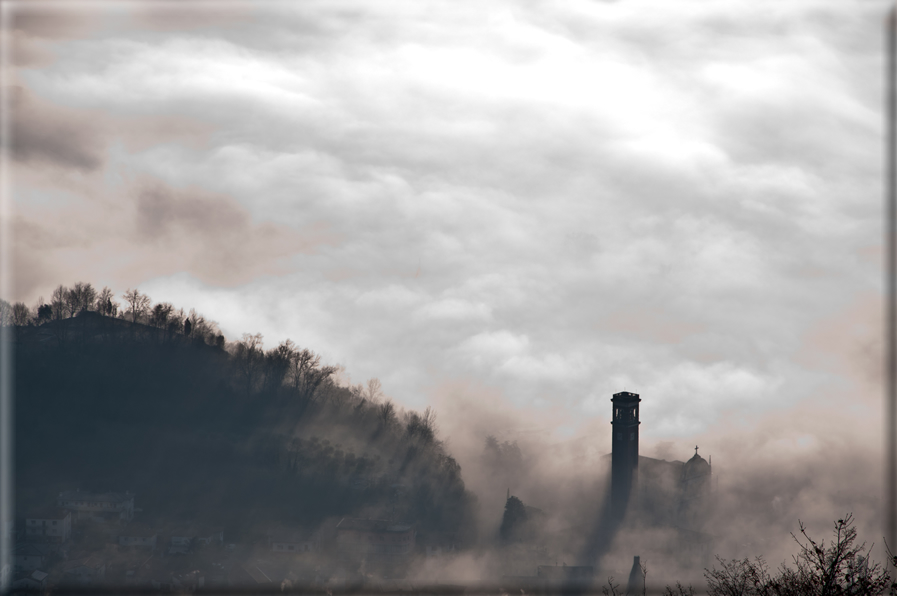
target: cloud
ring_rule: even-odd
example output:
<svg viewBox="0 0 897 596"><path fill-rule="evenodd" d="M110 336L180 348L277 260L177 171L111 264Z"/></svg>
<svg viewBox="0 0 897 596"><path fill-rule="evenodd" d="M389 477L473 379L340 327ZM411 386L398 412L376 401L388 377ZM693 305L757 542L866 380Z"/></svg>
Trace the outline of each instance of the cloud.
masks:
<svg viewBox="0 0 897 596"><path fill-rule="evenodd" d="M10 7L12 29L31 37L51 39L63 39L78 38L89 34L95 25L91 11L76 3L63 4L30 0L16 3Z"/></svg>
<svg viewBox="0 0 897 596"><path fill-rule="evenodd" d="M601 419L609 395L624 385L652 402L652 441L696 436L737 415L757 425L765 412L791 411L825 384L842 389L878 373L859 364L878 349L872 333L853 329L874 298L843 315L857 297L879 294L878 263L861 255L880 234L878 133L880 55L868 32L881 33L876 5L846 9L822 2L797 5L575 2L556 6L540 2L469 7L448 4L270 6L224 16L205 6L111 20L81 38L49 37L39 43L56 59L16 71L24 91L15 199L23 222L41 233L21 233L19 283L28 299L59 282L53 275L100 279L119 288L139 286L155 298L201 309L233 337L259 330L272 345L288 337L326 354L358 380L379 376L387 393L406 405L422 406L453 384L483 385L483 399L533 410L570 429ZM208 9L211 23L194 16Z"/></svg>
<svg viewBox="0 0 897 596"><path fill-rule="evenodd" d="M156 31L192 31L225 28L238 25L252 18L255 11L246 3L211 3L201 0L189 2L164 2L149 4L136 4L129 13L130 20L127 24L138 29L148 29Z"/></svg>
<svg viewBox="0 0 897 596"><path fill-rule="evenodd" d="M72 110L67 110L39 100L25 88L13 87L9 92L10 107L14 116L11 119L12 155L15 160L24 162L35 161L88 171L97 169L102 164L102 146L96 131L89 123L75 117Z"/></svg>
<svg viewBox="0 0 897 596"><path fill-rule="evenodd" d="M300 254L312 254L322 246L335 244L340 239L321 224L312 224L296 229L271 221L256 222L246 210L230 197L193 188L177 189L145 176L112 189L107 188L90 197L64 198L45 193L44 205L34 201L19 210L16 227L16 254L32 262L44 263L43 272L35 279L41 269L27 268L29 275L18 283L23 287L46 292L58 283L116 278L126 286L136 286L146 278L186 271L208 282L228 286L247 282L251 278L282 273L292 268L291 259ZM65 280L52 278L65 270ZM110 253L118 256L113 261L102 256ZM95 263L96 267L85 267L82 263ZM81 226L71 226L76 220Z"/></svg>

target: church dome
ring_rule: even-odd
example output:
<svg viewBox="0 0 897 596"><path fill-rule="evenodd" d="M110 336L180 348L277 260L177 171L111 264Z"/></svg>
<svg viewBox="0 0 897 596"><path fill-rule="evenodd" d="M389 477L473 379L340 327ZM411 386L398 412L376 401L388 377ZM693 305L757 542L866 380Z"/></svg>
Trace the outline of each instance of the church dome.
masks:
<svg viewBox="0 0 897 596"><path fill-rule="evenodd" d="M696 450L695 455L685 463L683 473L686 481L702 476L709 475L711 472L711 468L709 463L705 459L698 455Z"/></svg>

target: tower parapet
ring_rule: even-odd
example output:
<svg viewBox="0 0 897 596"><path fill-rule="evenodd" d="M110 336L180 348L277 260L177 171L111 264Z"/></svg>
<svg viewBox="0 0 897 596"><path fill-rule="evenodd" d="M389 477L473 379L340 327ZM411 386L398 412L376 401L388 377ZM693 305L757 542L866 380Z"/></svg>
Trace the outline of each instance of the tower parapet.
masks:
<svg viewBox="0 0 897 596"><path fill-rule="evenodd" d="M641 400L638 394L624 391L613 395L612 442L611 507L614 515L619 518L624 515L631 496L637 493L639 428L639 404Z"/></svg>

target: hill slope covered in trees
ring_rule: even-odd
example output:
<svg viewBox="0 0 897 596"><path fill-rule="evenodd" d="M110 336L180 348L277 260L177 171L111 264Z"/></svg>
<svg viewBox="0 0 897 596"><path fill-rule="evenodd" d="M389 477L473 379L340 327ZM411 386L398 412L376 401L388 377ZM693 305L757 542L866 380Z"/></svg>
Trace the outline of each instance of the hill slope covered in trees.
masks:
<svg viewBox="0 0 897 596"><path fill-rule="evenodd" d="M259 335L244 335L241 341L227 343L215 325L193 312L188 315L166 303L150 307L149 299L135 291L126 292L127 309L115 304L109 291L96 292L86 283L57 288L49 305L1 305L3 323L14 326L16 346L16 474L18 507L49 504L62 489L135 491L146 520L193 520L225 526L231 535L253 534L276 525L315 527L332 517L353 516L398 519L414 523L420 532L459 532L460 542L473 540L475 497L464 487L459 466L438 440L433 412L402 412L380 394L377 381L361 386L341 386L335 378L338 368L322 365L316 353L287 341L265 352Z"/></svg>

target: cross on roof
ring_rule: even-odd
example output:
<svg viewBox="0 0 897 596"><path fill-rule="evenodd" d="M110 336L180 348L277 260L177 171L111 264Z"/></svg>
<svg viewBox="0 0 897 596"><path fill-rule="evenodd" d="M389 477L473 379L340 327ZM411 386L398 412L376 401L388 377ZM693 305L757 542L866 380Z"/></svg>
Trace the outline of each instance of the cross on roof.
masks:
<svg viewBox="0 0 897 596"><path fill-rule="evenodd" d="M695 451L695 455L697 455L698 451L698 447L696 444Z"/></svg>

